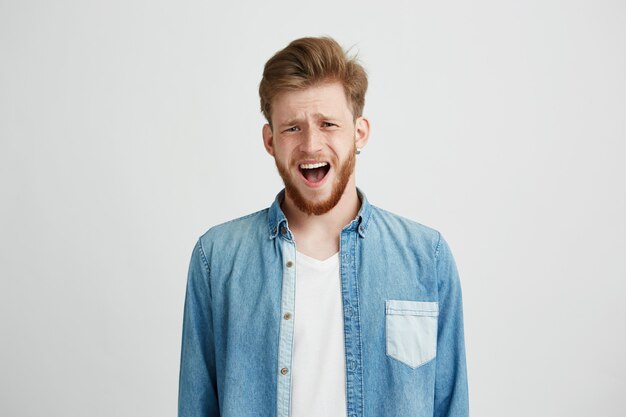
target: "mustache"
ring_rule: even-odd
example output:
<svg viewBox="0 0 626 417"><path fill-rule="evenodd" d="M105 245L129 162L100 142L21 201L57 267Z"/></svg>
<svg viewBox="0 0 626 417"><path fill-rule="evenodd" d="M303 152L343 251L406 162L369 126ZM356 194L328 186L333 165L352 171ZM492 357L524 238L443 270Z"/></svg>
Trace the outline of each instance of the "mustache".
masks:
<svg viewBox="0 0 626 417"><path fill-rule="evenodd" d="M307 160L305 161L324 162L336 163L337 159L336 157L331 155L325 156L319 153L315 154L306 153L302 153L295 156L290 159L290 164L292 165L296 164L300 161Z"/></svg>

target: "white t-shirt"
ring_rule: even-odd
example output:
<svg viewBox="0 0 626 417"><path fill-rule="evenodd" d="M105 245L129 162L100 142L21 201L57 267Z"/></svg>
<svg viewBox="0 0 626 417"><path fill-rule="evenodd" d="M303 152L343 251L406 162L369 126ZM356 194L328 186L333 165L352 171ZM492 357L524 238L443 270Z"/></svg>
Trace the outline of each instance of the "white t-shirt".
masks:
<svg viewBox="0 0 626 417"><path fill-rule="evenodd" d="M294 329L294 345L292 361L292 417L313 417L346 416L346 378L344 336L339 259L338 253L323 261L312 258L297 252L296 259L296 279Z"/></svg>

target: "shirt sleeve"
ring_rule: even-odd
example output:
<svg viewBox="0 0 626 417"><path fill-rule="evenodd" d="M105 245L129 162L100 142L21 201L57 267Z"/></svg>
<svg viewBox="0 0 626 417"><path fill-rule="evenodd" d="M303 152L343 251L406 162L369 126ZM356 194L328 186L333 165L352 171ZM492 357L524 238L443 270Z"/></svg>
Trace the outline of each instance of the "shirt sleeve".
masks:
<svg viewBox="0 0 626 417"><path fill-rule="evenodd" d="M467 417L469 413L468 392L464 336L461 287L455 262L447 243L441 236L436 251L436 267L439 297L439 309L437 347L436 372L434 410L434 417Z"/></svg>
<svg viewBox="0 0 626 417"><path fill-rule="evenodd" d="M188 275L185 300L183 323L179 384L178 417L219 417L215 364L215 352L213 332L211 300L209 281L209 268L200 240L195 247L191 258Z"/></svg>

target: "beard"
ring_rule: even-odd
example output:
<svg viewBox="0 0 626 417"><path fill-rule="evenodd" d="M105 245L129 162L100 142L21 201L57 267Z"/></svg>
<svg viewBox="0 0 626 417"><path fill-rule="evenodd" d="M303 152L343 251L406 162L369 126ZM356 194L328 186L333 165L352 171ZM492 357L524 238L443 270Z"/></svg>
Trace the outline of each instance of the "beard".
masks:
<svg viewBox="0 0 626 417"><path fill-rule="evenodd" d="M356 152L354 151L349 153L348 158L340 166L337 164L331 165L338 167L332 187L331 194L327 199L317 202L312 201L305 198L296 186L296 182L301 180L292 178L288 168L275 159L276 166L285 186L286 195L291 199L299 210L309 215L321 215L326 213L336 206L344 193L351 176L355 169L356 157Z"/></svg>

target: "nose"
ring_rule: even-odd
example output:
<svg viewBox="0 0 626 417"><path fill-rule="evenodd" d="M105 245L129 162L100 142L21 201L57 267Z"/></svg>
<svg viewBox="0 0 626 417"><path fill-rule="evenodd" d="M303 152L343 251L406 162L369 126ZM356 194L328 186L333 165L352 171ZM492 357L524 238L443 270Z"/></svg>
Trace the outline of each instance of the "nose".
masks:
<svg viewBox="0 0 626 417"><path fill-rule="evenodd" d="M314 154L320 152L322 149L322 134L314 128L307 128L303 133L301 148L302 151L309 154Z"/></svg>

